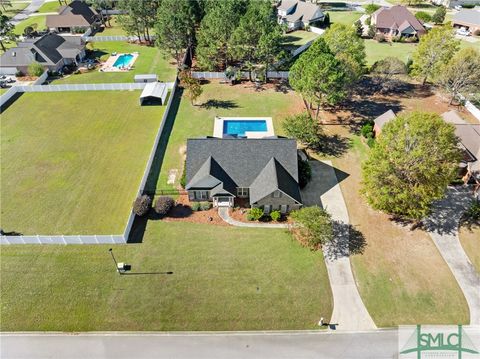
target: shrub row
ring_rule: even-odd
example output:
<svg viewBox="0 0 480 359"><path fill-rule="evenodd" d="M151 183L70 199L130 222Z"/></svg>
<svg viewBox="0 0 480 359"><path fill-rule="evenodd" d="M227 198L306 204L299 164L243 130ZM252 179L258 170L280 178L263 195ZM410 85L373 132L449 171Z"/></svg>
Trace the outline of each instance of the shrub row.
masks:
<svg viewBox="0 0 480 359"><path fill-rule="evenodd" d="M210 209L212 205L211 204L210 202L193 202L191 206L192 210L195 211L206 211Z"/></svg>
<svg viewBox="0 0 480 359"><path fill-rule="evenodd" d="M276 210L273 211L268 215L264 213L263 209L259 208L251 208L247 213L247 220L252 221L257 221L261 219L263 217L269 217L274 221L279 221L281 217L281 215L280 211Z"/></svg>
<svg viewBox="0 0 480 359"><path fill-rule="evenodd" d="M146 195L142 195L135 200L133 204L133 211L136 215L141 216L145 216L150 210L152 206L152 200L150 196ZM162 215L166 215L174 205L175 201L170 197L165 196L161 196L156 199L154 206L155 213Z"/></svg>

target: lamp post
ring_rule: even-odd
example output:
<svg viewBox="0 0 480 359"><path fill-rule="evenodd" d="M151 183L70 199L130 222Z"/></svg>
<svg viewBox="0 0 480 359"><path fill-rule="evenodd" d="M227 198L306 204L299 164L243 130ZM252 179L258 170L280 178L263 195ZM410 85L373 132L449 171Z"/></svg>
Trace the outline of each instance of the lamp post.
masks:
<svg viewBox="0 0 480 359"><path fill-rule="evenodd" d="M118 269L118 264L113 253L112 247L111 249L110 247L109 251L113 260L115 264L115 268L118 273L121 274L122 274Z"/></svg>

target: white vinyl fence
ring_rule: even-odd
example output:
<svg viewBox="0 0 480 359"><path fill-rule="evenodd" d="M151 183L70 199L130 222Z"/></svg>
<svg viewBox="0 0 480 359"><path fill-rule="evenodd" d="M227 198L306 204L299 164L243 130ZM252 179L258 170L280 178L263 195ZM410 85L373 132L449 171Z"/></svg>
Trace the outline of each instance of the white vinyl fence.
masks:
<svg viewBox="0 0 480 359"><path fill-rule="evenodd" d="M140 90L145 87L146 83L105 83L101 84L67 84L57 85L17 86L20 92L50 92L73 91L102 91L125 90Z"/></svg>
<svg viewBox="0 0 480 359"><path fill-rule="evenodd" d="M96 36L91 36L85 37L86 41L93 42L99 42L120 41L126 41L133 42L138 41L144 39L142 38L144 37L140 38L137 36L123 36L119 35L115 36L105 36L100 35ZM155 36L154 35L150 35L150 40L155 40Z"/></svg>
<svg viewBox="0 0 480 359"><path fill-rule="evenodd" d="M198 79L221 79L226 80L227 78L224 72L192 72L192 77ZM269 78L273 78L288 79L289 73L288 71L268 71L267 73L267 77ZM244 71L242 73L242 78L244 79L248 79L249 77L248 72Z"/></svg>
<svg viewBox="0 0 480 359"><path fill-rule="evenodd" d="M45 71L42 75L35 80L32 85L41 85L45 82L48 77L48 71Z"/></svg>
<svg viewBox="0 0 480 359"><path fill-rule="evenodd" d="M312 26L310 26L309 29L311 32L321 35L325 32L325 29L319 28Z"/></svg>
<svg viewBox="0 0 480 359"><path fill-rule="evenodd" d="M5 235L0 237L0 245L30 244L58 244L62 245L71 244L125 244L127 239L122 235L67 235L45 236L40 235L34 236L27 236L21 235L15 236Z"/></svg>
<svg viewBox="0 0 480 359"><path fill-rule="evenodd" d="M480 120L480 109L475 106L474 104L469 101L466 101L465 103L465 107L479 122Z"/></svg>
<svg viewBox="0 0 480 359"><path fill-rule="evenodd" d="M18 92L19 92L18 89L19 86L14 86L12 87L0 96L0 108L4 106L4 104L8 101Z"/></svg>

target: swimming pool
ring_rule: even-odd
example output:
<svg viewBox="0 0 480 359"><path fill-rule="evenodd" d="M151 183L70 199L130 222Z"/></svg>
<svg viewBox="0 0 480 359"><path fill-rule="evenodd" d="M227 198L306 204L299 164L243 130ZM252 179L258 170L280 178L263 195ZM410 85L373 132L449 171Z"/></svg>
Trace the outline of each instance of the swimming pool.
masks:
<svg viewBox="0 0 480 359"><path fill-rule="evenodd" d="M114 61L113 67L120 68L124 67L128 67L131 63L134 57L134 55L130 54L123 54L119 56L118 57L115 62Z"/></svg>
<svg viewBox="0 0 480 359"><path fill-rule="evenodd" d="M246 132L267 132L267 122L264 120L227 120L223 121L223 125L224 123L223 130L223 135L230 135L242 137L246 137Z"/></svg>

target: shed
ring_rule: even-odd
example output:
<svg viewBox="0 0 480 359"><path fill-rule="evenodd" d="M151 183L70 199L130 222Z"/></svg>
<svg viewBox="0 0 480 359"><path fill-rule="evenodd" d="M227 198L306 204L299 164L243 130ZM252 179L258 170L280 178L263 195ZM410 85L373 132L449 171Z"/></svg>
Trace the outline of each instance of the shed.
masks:
<svg viewBox="0 0 480 359"><path fill-rule="evenodd" d="M158 80L158 78L156 74L138 74L134 76L134 82L137 83L144 83L157 82Z"/></svg>
<svg viewBox="0 0 480 359"><path fill-rule="evenodd" d="M165 83L159 82L151 82L146 84L140 96L140 104L143 105L156 105L154 104L165 105L166 99L168 93L168 89Z"/></svg>
<svg viewBox="0 0 480 359"><path fill-rule="evenodd" d="M397 116L395 114L391 109L379 116L374 120L374 128L375 136L378 136L381 132L384 125Z"/></svg>

